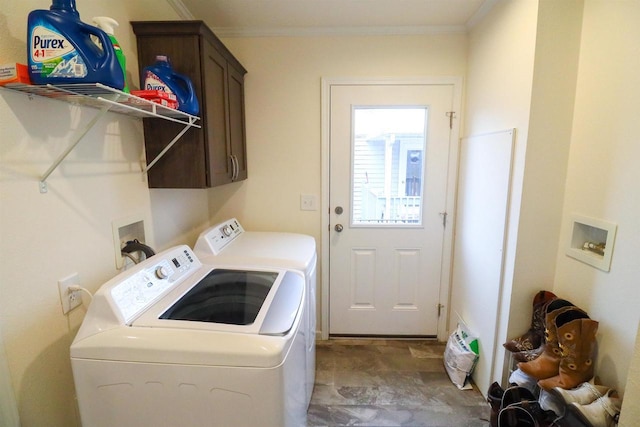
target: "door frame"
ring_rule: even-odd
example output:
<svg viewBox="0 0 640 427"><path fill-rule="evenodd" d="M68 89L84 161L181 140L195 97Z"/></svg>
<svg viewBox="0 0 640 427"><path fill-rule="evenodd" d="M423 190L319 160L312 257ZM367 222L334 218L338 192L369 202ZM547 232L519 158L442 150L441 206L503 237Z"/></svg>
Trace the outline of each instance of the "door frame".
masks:
<svg viewBox="0 0 640 427"><path fill-rule="evenodd" d="M321 78L321 138L322 142L321 157L322 183L321 208L321 277L321 329L319 336L324 340L329 339L329 310L330 224L329 202L330 182L330 113L331 99L330 94L332 86L362 85L453 85L453 104L452 109L455 113L452 123L447 178L446 200L447 226L444 233L442 255L440 286L440 301L441 307L440 316L438 320L437 337L439 341L446 341L448 336L450 305L450 293L452 270L453 241L455 222L455 205L458 169L458 161L460 146L460 126L462 114L462 77L454 77L382 78L359 78L355 77L335 78Z"/></svg>

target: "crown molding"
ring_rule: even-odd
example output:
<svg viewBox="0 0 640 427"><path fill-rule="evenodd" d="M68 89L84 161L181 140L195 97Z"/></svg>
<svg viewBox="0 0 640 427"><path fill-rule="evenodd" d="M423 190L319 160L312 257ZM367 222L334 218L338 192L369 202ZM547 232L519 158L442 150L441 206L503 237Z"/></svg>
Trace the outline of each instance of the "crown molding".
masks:
<svg viewBox="0 0 640 427"><path fill-rule="evenodd" d="M166 0L169 4L176 12L181 19L186 20L194 20L195 18L194 16L181 0Z"/></svg>
<svg viewBox="0 0 640 427"><path fill-rule="evenodd" d="M424 35L445 34L466 33L468 29L464 26L398 26L394 27L312 27L268 28L252 28L212 27L213 32L220 37L298 37L305 36L309 37L320 36L377 36L400 35Z"/></svg>
<svg viewBox="0 0 640 427"><path fill-rule="evenodd" d="M450 34L465 34L493 7L497 0L486 0L484 4L472 18L464 25L442 26L388 26L372 27L365 26L355 27L289 27L285 28L279 27L264 28L246 27L210 27L218 37L303 37L332 36L381 36L404 35L427 35ZM167 0L168 4L172 7L182 20L195 20L196 18L181 0Z"/></svg>
<svg viewBox="0 0 640 427"><path fill-rule="evenodd" d="M471 18L467 22L465 26L467 32L474 28L489 12L495 5L498 0L485 0L481 6Z"/></svg>

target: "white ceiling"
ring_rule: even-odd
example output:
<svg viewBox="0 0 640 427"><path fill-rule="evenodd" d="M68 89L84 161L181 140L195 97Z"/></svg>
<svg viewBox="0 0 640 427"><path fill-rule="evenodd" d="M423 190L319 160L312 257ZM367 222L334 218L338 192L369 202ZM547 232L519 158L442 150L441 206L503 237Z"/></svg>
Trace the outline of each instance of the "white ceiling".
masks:
<svg viewBox="0 0 640 427"><path fill-rule="evenodd" d="M491 8L496 0L168 0L182 18L203 20L220 36L308 35L327 34L405 34L451 32L464 32L481 16Z"/></svg>

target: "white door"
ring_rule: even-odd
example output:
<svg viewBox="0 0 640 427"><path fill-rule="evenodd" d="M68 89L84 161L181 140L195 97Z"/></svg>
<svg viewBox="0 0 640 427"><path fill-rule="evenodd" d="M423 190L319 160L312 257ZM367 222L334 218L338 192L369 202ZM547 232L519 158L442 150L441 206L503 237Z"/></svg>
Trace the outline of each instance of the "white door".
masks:
<svg viewBox="0 0 640 427"><path fill-rule="evenodd" d="M447 188L454 84L346 84L331 86L329 94L329 216L329 333L334 335L437 336L438 324Z"/></svg>

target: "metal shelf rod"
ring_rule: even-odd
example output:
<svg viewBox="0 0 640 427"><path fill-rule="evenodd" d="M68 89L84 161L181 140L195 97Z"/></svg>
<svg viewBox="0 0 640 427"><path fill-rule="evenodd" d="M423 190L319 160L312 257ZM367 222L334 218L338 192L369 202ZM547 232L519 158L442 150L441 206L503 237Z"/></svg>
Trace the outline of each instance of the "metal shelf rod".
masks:
<svg viewBox="0 0 640 427"><path fill-rule="evenodd" d="M173 139L144 169L142 172L143 174L150 170L153 165L177 142L192 125L186 125L181 132L177 135Z"/></svg>
<svg viewBox="0 0 640 427"><path fill-rule="evenodd" d="M78 133L71 144L67 148L56 160L42 176L39 183L40 191L41 193L45 193L48 191L46 181L50 175L60 164L77 145L80 141L99 120L108 112L111 107L110 105L105 105L93 118L85 127L82 131Z"/></svg>
<svg viewBox="0 0 640 427"><path fill-rule="evenodd" d="M97 97L97 99L105 103L111 104L116 107L125 109L130 110L135 113L153 118L159 118L170 121L183 124L187 124L188 127L196 127L200 128L201 126L194 124L195 120L198 119L194 116L191 116L184 113L185 118L189 121L179 119L169 116L157 113L155 108L157 107L152 105L153 111L148 111L137 108L133 106L114 101L101 97Z"/></svg>

